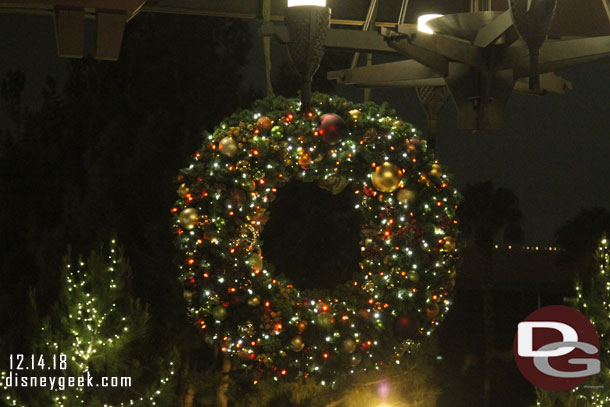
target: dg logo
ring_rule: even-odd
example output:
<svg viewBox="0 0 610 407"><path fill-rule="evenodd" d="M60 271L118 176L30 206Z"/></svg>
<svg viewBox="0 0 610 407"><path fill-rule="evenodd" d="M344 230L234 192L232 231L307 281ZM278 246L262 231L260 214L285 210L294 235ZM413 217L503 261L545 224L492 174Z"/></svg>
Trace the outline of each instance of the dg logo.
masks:
<svg viewBox="0 0 610 407"><path fill-rule="evenodd" d="M514 355L516 363L523 376L530 381L533 385L542 389L555 391L568 390L575 388L591 376L600 372L599 351L599 339L595 328L589 320L580 312L567 306L548 306L537 310L520 323L514 341Z"/></svg>

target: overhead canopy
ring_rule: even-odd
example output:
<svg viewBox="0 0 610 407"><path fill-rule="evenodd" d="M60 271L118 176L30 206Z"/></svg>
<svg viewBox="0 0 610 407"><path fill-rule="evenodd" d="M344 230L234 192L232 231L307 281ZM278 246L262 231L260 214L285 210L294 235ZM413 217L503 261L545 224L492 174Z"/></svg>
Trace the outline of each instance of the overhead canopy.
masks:
<svg viewBox="0 0 610 407"><path fill-rule="evenodd" d="M226 17L248 19L263 19L263 4L269 2L271 13L270 20L282 20L287 4L287 0L25 0L0 1L0 12L45 14L54 15L58 50L59 56L72 57L82 57L84 50L84 18L95 19L97 28L96 39L97 44L95 56L99 59L117 60L119 55L125 23L140 11L147 12ZM610 36L610 11L606 0L562 0L558 2L556 17L550 33L551 38ZM409 0L405 23L415 24L418 17L425 14L451 14L470 11L471 0ZM354 25L362 25L371 0L327 0L327 4L332 10L333 24ZM397 22L403 0L385 0L379 2L376 26L394 26ZM507 0L491 0L492 10L502 11L507 9Z"/></svg>
<svg viewBox="0 0 610 407"><path fill-rule="evenodd" d="M131 17L137 10L143 2L142 12L154 12L217 16L252 19L262 19L263 0L147 0L72 0L0 0L0 12L52 13L55 7L71 7L83 9L86 13L93 14L98 10L125 10ZM610 13L607 0L562 0L558 2L556 18L551 32L551 37L602 36L610 35ZM409 0L406 23L415 23L420 15L433 13L448 14L470 11L470 0ZM332 10L334 23L361 25L365 17L370 0L327 0L327 4ZM403 0L385 0L379 2L378 25L394 25L397 21ZM272 20L282 20L287 0L271 0L271 10ZM507 0L492 0L492 9L502 11L507 9Z"/></svg>
<svg viewBox="0 0 610 407"><path fill-rule="evenodd" d="M119 56L125 24L131 18L140 10L145 0L24 0L8 2L0 0L0 12L47 14L54 16L58 55L65 57L81 58L84 52L85 35L84 22L85 18L94 18L96 22L96 45L95 56L99 59L116 60Z"/></svg>
<svg viewBox="0 0 610 407"><path fill-rule="evenodd" d="M551 37L600 36L610 35L610 23L608 6L606 0L562 0L558 2L556 18L551 32ZM262 18L262 0L255 1L231 0L148 0L142 11L167 12L204 15L229 16L245 18ZM406 22L415 24L419 16L426 14L449 14L470 11L470 0L409 0ZM327 5L332 9L333 23L354 24L361 25L365 17L370 1L366 0L327 0ZM379 7L377 19L379 25L386 26L396 24L403 0L385 0L379 2ZM285 11L287 0L271 0L272 19L282 19ZM492 10L503 11L507 9L508 0L492 0Z"/></svg>

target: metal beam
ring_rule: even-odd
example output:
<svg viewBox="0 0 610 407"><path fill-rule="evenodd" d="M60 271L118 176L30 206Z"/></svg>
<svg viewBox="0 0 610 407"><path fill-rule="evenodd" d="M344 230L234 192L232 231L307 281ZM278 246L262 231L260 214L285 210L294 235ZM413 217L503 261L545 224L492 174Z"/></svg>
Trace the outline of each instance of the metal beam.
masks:
<svg viewBox="0 0 610 407"><path fill-rule="evenodd" d="M84 11L81 9L63 9L59 8L54 11L55 17L55 25L56 39L58 55L62 57L75 58L82 58L84 51Z"/></svg>
<svg viewBox="0 0 610 407"><path fill-rule="evenodd" d="M564 79L560 76L552 72L550 73L542 74L540 77L540 87L542 91L558 94L564 94L568 90L572 90L573 86L571 82ZM528 78L520 78L515 85L514 92L527 94L531 94L529 87Z"/></svg>
<svg viewBox="0 0 610 407"><path fill-rule="evenodd" d="M53 14L56 8L65 9L76 9L83 10L87 17L94 15L97 10L110 11L123 11L127 12L129 18L133 17L143 6L145 0L20 0L7 2L0 0L0 12L34 14Z"/></svg>
<svg viewBox="0 0 610 407"><path fill-rule="evenodd" d="M124 30L127 20L127 15L124 13L116 13L98 12L96 21L97 25L96 29L97 33L96 38L96 46L95 59L110 60L115 61L119 59Z"/></svg>
<svg viewBox="0 0 610 407"><path fill-rule="evenodd" d="M395 54L398 52L390 47L378 33L374 31L361 31L342 29L331 29L327 37L325 44L326 48L336 48L348 51L353 51L370 52ZM277 41L284 44L290 42L290 38L286 27L282 25L270 24L263 24L260 29L261 36L274 36Z"/></svg>
<svg viewBox="0 0 610 407"><path fill-rule="evenodd" d="M398 26L398 35L387 29L382 29L382 34L385 36L391 47L397 50L404 55L419 60L417 54L427 51L427 54L433 54L451 60L467 64L481 69L485 69L487 64L480 48L473 45L468 41L451 36L439 34L428 34L420 32L410 27L402 26ZM420 60L424 64L431 66L424 61Z"/></svg>
<svg viewBox="0 0 610 407"><path fill-rule="evenodd" d="M378 0L371 0L370 6L362 28L363 31L371 31L373 27L376 17L378 6ZM357 66L360 56L360 52L357 51L354 55L351 66L353 69Z"/></svg>
<svg viewBox="0 0 610 407"><path fill-rule="evenodd" d="M331 29L325 44L327 48L334 48L366 52L383 53L396 54L396 51L385 42L383 37L376 31L360 31L341 29Z"/></svg>
<svg viewBox="0 0 610 407"><path fill-rule="evenodd" d="M482 48L486 48L493 44L505 34L509 30L514 27L510 11L507 10L489 24L483 27L478 33L473 43L474 45Z"/></svg>
<svg viewBox="0 0 610 407"><path fill-rule="evenodd" d="M572 40L550 41L546 41L540 50L540 59L539 72L544 73L553 72L563 69L606 59L610 57L610 36L602 37L579 39ZM508 69L512 67L514 71L514 77L517 79L529 76L529 60L527 48L521 45L516 44L507 49L503 60L497 65L496 70Z"/></svg>
<svg viewBox="0 0 610 407"><path fill-rule="evenodd" d="M458 112L458 129L473 130L498 130L502 128L503 114L506 104L513 90L515 82L510 71L494 72L482 72L475 70L464 64L451 62L449 66L450 70L449 76L445 79Z"/></svg>
<svg viewBox="0 0 610 407"><path fill-rule="evenodd" d="M336 80L341 84L347 84L368 87L409 87L426 85L435 86L441 86L445 84L442 75L414 60L402 61L355 68L328 72L327 78L331 80Z"/></svg>

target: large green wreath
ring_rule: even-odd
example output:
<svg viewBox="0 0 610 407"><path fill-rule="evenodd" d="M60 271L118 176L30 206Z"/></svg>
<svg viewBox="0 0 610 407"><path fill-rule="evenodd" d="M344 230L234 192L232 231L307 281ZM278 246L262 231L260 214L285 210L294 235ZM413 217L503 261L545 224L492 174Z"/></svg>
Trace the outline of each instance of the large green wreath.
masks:
<svg viewBox="0 0 610 407"><path fill-rule="evenodd" d="M277 377L314 376L322 382L332 382L337 373L376 369L396 362L438 324L449 307L455 274L457 223L454 217L460 197L450 180L412 126L399 120L387 105L355 104L337 97L317 94L313 97L311 113L298 113L299 102L293 99L269 98L256 102L254 109L234 114L205 136L204 144L180 176L179 199L173 209L177 244L181 255L179 263L190 313L207 341L218 346L243 367L269 373ZM258 237L269 215L268 209L278 190L290 180L314 182L336 194L349 187L358 198L357 208L363 215L360 270L354 270L353 278L330 293L299 291L282 276L273 274L273 266L263 260Z"/></svg>

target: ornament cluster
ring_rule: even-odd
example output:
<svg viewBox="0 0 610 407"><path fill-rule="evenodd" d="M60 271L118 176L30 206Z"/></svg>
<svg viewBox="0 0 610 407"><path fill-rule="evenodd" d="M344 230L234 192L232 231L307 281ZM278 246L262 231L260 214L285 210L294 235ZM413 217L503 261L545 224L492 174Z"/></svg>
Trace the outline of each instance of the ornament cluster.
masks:
<svg viewBox="0 0 610 407"><path fill-rule="evenodd" d="M204 136L204 144L179 176L178 200L173 210L177 246L180 253L179 268L190 315L206 340L234 358L235 363L257 375L268 374L278 377L314 377L322 383L332 383L338 373L377 369L400 361L401 357L437 326L449 308L455 279L457 223L455 213L460 197L445 170L426 149L426 144L411 125L395 117L389 107L370 103L358 105L340 98L315 94L310 112L300 113L298 101L279 97L260 100L253 109L234 114ZM292 179L315 183L335 194L349 188L358 198L356 208L362 212L360 269L354 271L352 278L329 295L321 297L298 289L273 272L273 267L262 258L259 236L269 216L269 204L282 186Z"/></svg>

